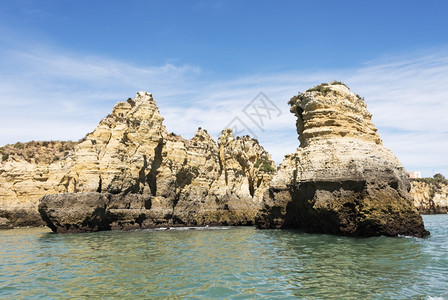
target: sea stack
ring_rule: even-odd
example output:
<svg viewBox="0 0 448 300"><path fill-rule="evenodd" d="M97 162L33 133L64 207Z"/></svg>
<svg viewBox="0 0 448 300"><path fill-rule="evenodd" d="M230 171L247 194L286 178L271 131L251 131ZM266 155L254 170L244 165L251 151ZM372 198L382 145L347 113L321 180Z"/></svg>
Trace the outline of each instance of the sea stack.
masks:
<svg viewBox="0 0 448 300"><path fill-rule="evenodd" d="M363 99L351 92L347 86L339 82L335 82L328 84L322 84L296 96L290 100L291 111L297 118L296 124L300 145L296 152L285 157L263 198L263 208L257 217L256 223L259 228L300 228L306 231L336 234L351 236L394 236L403 235L421 237L429 235L409 193L410 185L407 172L392 152L383 146Z"/></svg>

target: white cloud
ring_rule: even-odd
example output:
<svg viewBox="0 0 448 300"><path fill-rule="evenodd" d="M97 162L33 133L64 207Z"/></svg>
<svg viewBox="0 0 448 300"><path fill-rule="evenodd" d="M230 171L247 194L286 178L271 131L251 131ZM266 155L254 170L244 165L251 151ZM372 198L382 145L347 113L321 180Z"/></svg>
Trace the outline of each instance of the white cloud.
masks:
<svg viewBox="0 0 448 300"><path fill-rule="evenodd" d="M373 116L373 120L378 129L385 146L391 149L398 157L408 170L422 170L425 176L432 176L434 172L448 173L448 107L448 51L442 51L426 55L417 55L400 58L391 59L387 62L372 62L367 66L356 71L347 81L353 90L365 97L369 109Z"/></svg>
<svg viewBox="0 0 448 300"><path fill-rule="evenodd" d="M17 141L51 139L79 139L94 128L101 118L109 113L115 101L126 99L139 90L148 89L165 91L166 95L171 95L176 81L181 81L184 85L188 85L188 79L201 72L198 68L187 66L176 66L168 64L160 66L143 67L99 57L89 57L67 53L63 53L31 46L29 51L18 50L2 51L0 58L0 101L1 108L0 115L0 144L13 143Z"/></svg>
<svg viewBox="0 0 448 300"><path fill-rule="evenodd" d="M134 96L137 90L146 90L152 92L164 117L167 128L189 139L199 126L207 129L215 137L233 118L238 117L257 135L259 141L273 156L278 164L284 155L294 151L299 144L295 128L295 119L289 112L287 101L297 93L317 84L335 79L345 81L354 92L364 97L385 145L391 149L409 170L422 170L426 176L432 176L432 170L448 174L448 162L446 156L448 152L448 91L445 86L448 81L448 55L447 51L435 52L430 55L418 55L374 61L355 69L312 72L289 72L270 74L261 74L229 80L215 80L207 78L198 67L185 65L138 66L131 63L104 58L63 52L41 47L28 47L29 51L19 50L2 51L0 62L0 128L0 144L13 143L17 141L53 139L79 139L94 128L101 118L110 112L114 103ZM281 109L281 116L274 116L260 129L241 111L261 90Z"/></svg>

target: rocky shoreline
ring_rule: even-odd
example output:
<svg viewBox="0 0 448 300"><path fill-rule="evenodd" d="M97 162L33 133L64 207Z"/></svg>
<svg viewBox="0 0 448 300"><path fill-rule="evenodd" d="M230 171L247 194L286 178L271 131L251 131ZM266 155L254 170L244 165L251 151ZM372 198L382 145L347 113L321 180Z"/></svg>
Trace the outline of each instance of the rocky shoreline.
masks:
<svg viewBox="0 0 448 300"><path fill-rule="evenodd" d="M205 130L199 128L192 139L188 140L167 131L152 94L140 91L135 98L116 103L111 114L104 118L93 132L77 143L46 144L34 142L32 151L25 143L13 151L4 147L0 170L0 218L0 226L42 225L43 221L55 232L79 232L105 230L184 226L229 225L256 225L260 228L301 228L308 231L357 236L388 235L408 235L423 237L428 233L409 193L410 183L404 168L390 151L383 147L363 100L352 92L341 82L320 85L290 99L291 111L296 115L300 146L296 153L287 156L277 169L269 154L250 136L235 137L230 129L224 130L216 143Z"/></svg>

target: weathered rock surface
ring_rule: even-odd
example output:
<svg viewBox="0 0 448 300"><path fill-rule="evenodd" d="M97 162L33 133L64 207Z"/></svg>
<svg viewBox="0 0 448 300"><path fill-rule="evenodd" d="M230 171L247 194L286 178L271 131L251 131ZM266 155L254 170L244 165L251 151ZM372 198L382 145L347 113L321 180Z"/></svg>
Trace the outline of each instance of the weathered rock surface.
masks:
<svg viewBox="0 0 448 300"><path fill-rule="evenodd" d="M426 179L417 179L411 180L411 188L410 193L414 200L414 206L418 209L420 213L425 214L444 214L448 213L448 185L446 181L442 180L438 181L431 178Z"/></svg>
<svg viewBox="0 0 448 300"><path fill-rule="evenodd" d="M43 219L54 232L76 232L95 231L115 229L125 229L140 228L145 220L150 217L149 209L151 201L150 195L130 194L126 195L92 192L87 192L83 193L71 193L47 195L42 198L39 204L39 210Z"/></svg>
<svg viewBox="0 0 448 300"><path fill-rule="evenodd" d="M151 94L140 91L135 98L115 105L111 114L102 120L96 129L81 141L54 159L34 161L25 155L10 155L0 165L0 216L7 218L16 226L42 223L41 219L33 220L34 216L38 217L37 204L42 196L50 194L63 194L43 197L39 211L52 229L63 232L82 231L138 227L207 225L234 225L253 224L255 216L260 207L263 194L272 178L275 166L269 154L254 140L247 136L234 138L232 130L224 130L217 144L205 130L199 129L191 141L167 132L157 106ZM104 206L105 201L124 202L137 195L147 200L144 208ZM98 223L100 216L94 212L99 206L107 212L107 218ZM27 212L27 220L20 219L20 212ZM86 215L81 213L82 205L86 205Z"/></svg>
<svg viewBox="0 0 448 300"><path fill-rule="evenodd" d="M405 235L423 237L429 234L424 228L422 219L413 205L413 200L409 193L410 185L407 172L390 150L384 148L364 102L360 97L354 94L343 84L334 83L321 85L290 99L291 111L296 115L300 146L294 154L285 157L263 198L264 206L256 221L258 228L301 228L310 232L320 232L356 236L369 236L384 235L388 236Z"/></svg>
<svg viewBox="0 0 448 300"><path fill-rule="evenodd" d="M4 218L0 218L0 229L12 229L13 227L13 226L9 220L9 219Z"/></svg>
<svg viewBox="0 0 448 300"><path fill-rule="evenodd" d="M1 148L2 160L0 163L0 217L6 218L15 226L40 226L45 225L37 210L38 199L46 194L51 193L65 192L65 187L59 184L64 175L68 172L73 151L74 143L66 142L30 142L25 144L19 143Z"/></svg>

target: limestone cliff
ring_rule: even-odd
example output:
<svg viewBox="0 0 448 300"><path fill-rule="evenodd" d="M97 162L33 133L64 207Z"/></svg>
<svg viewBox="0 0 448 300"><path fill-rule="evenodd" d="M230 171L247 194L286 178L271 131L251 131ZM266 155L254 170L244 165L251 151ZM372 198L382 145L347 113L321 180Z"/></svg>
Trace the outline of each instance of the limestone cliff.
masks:
<svg viewBox="0 0 448 300"><path fill-rule="evenodd" d="M174 134L169 134L163 124L163 120L151 94L140 91L135 98L116 103L111 114L104 118L93 132L88 134L82 141L64 148L63 154L58 153L47 159L35 159L20 153L6 157L0 164L0 216L8 219L14 225L36 225L39 221L37 210L38 201L43 195L69 193L65 200L61 198L59 203L82 205L86 197L78 193L99 194L97 204L101 206L104 198L110 199L107 213L112 223L107 226L115 228L220 224L252 224L259 208L263 194L273 176L274 164L269 154L254 140L247 136L234 138L231 130L224 130L217 144L205 130L199 129L190 141ZM52 216L47 216L47 220L57 215L68 222L58 228L63 231L80 231L88 229L71 228L78 220L68 218L69 210L55 209ZM131 200L136 205L127 204L134 194L141 195L140 200ZM122 199L123 203L117 206L117 199ZM48 152L56 153L52 147ZM268 169L261 166L270 165Z"/></svg>
<svg viewBox="0 0 448 300"><path fill-rule="evenodd" d="M383 147L364 102L343 84L334 83L321 85L290 99L291 111L296 115L300 146L296 153L286 156L276 172L272 158L256 141L247 136L235 137L230 129L224 130L216 143L205 130L199 128L191 140L187 140L173 133L168 133L152 95L141 91L135 98L116 103L111 114L104 118L94 131L78 142L41 142L19 143L0 148L0 228L29 225L34 226L43 224L42 218L55 232L69 232L173 226L217 225L248 225L256 222L259 228L302 228L308 231L324 232L348 235L403 235L424 236L428 234L409 194L410 184L405 170L391 151ZM423 212L443 211L446 190L437 191L419 183L413 191L415 205Z"/></svg>
<svg viewBox="0 0 448 300"><path fill-rule="evenodd" d="M60 182L69 169L75 143L71 142L40 142L18 143L0 148L2 159L0 163L0 217L6 218L14 226L34 226L45 225L37 210L38 199L48 193L52 193L65 192L66 190L60 183Z"/></svg>
<svg viewBox="0 0 448 300"><path fill-rule="evenodd" d="M410 193L414 200L414 206L418 209L420 213L425 214L444 214L448 213L448 182L445 180L439 180L432 178L425 178L421 179L411 179L411 188Z"/></svg>
<svg viewBox="0 0 448 300"><path fill-rule="evenodd" d="M294 154L285 157L264 196L264 207L256 221L259 228L301 228L308 231L360 236L383 235L409 235L421 237L428 234L408 192L410 188L407 172L390 150L384 148L364 102L360 97L352 93L345 85L336 82L331 84L323 84L292 98L290 102L291 112L296 115L300 146Z"/></svg>

